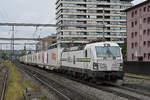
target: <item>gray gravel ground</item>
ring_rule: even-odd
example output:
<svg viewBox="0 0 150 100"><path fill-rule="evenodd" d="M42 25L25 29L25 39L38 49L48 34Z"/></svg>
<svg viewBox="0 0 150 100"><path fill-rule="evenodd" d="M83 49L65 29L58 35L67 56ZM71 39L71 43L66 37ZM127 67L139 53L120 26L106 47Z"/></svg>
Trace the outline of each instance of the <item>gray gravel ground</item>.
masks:
<svg viewBox="0 0 150 100"><path fill-rule="evenodd" d="M140 79L129 77L124 77L124 83L127 84L135 84L143 86L148 87L150 88L150 80Z"/></svg>
<svg viewBox="0 0 150 100"><path fill-rule="evenodd" d="M122 93L124 93L129 94L142 100L150 100L150 97L145 96L132 92L125 90L117 88L111 87L109 87L109 88L119 92Z"/></svg>
<svg viewBox="0 0 150 100"><path fill-rule="evenodd" d="M128 100L128 99L114 95L114 94L102 91L88 86L84 84L79 83L65 78L60 76L53 73L47 72L36 68L36 70L44 74L44 75L57 82L63 84L72 89L79 92L81 94L88 94L87 98L92 97L93 97L93 100ZM139 84L145 86L149 86L150 88L149 83L150 81L148 80L144 80L132 78L126 77L125 76L124 81L125 83L130 84ZM38 85L40 88L43 94L50 98L50 100L59 100L55 94L39 84L38 82L34 80L34 83L38 84ZM143 100L150 100L150 98L145 96L140 95L132 92L120 89L109 87L107 88L111 88L117 91L119 91L127 94L131 94L142 99ZM27 75L26 74L25 78L28 77L30 81L33 81L33 79Z"/></svg>
<svg viewBox="0 0 150 100"><path fill-rule="evenodd" d="M51 91L46 88L48 87L45 87L42 85L37 81L22 71L19 70L21 76L24 82L25 81L28 83L37 85L35 86L38 87L43 96L47 97L47 99L45 100L59 100L55 94Z"/></svg>
<svg viewBox="0 0 150 100"><path fill-rule="evenodd" d="M67 84L68 87L72 87L73 90L77 90L82 94L87 94L90 96L88 97L93 97L93 100L128 100L128 99L117 96L111 93L106 92L96 89L80 83L67 79L58 75L52 73L48 73L44 71L37 69L35 70L37 70L49 77L51 79L58 82L63 84Z"/></svg>

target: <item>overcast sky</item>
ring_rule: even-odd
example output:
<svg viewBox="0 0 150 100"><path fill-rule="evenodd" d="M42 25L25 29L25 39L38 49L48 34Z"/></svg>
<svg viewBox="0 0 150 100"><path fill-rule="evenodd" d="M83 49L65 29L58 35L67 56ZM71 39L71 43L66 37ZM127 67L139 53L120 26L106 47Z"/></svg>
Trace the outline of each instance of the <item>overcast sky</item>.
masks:
<svg viewBox="0 0 150 100"><path fill-rule="evenodd" d="M27 23L51 23L55 24L55 4L56 0L0 0L0 22L10 22ZM56 28L38 28L36 31L36 28L30 27L16 27L15 30L15 37L44 37L51 34L56 32L55 29ZM11 37L11 28L9 27L0 27L0 37ZM134 0L133 3L136 4L140 3L141 2L145 0ZM5 43L10 41L0 41L0 43ZM31 41L22 41L21 43L28 42L33 42ZM2 47L4 48L8 48L10 47L4 46ZM20 43L19 41L16 41L16 43ZM0 48L1 50L1 45Z"/></svg>

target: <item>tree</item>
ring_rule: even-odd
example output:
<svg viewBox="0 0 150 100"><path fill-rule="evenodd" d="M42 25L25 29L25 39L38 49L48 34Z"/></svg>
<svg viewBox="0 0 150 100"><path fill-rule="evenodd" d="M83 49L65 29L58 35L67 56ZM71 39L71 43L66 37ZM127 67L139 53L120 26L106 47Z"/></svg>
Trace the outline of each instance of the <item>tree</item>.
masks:
<svg viewBox="0 0 150 100"><path fill-rule="evenodd" d="M4 51L0 51L0 58L6 60L8 59L8 56L6 52Z"/></svg>
<svg viewBox="0 0 150 100"><path fill-rule="evenodd" d="M22 56L26 55L26 52L23 50L22 50L19 56L21 57Z"/></svg>
<svg viewBox="0 0 150 100"><path fill-rule="evenodd" d="M31 54L33 52L29 51L28 54Z"/></svg>
<svg viewBox="0 0 150 100"><path fill-rule="evenodd" d="M22 56L26 55L26 47L24 47L24 48L21 52L19 56L21 57Z"/></svg>

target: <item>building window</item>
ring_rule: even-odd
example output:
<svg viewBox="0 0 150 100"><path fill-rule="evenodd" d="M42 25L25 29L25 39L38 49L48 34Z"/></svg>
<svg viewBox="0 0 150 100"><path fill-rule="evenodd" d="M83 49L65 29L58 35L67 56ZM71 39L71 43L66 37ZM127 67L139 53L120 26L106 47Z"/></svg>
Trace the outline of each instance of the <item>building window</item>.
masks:
<svg viewBox="0 0 150 100"><path fill-rule="evenodd" d="M132 54L132 60L134 60L134 54Z"/></svg>
<svg viewBox="0 0 150 100"><path fill-rule="evenodd" d="M150 33L150 29L147 30L147 34L149 37Z"/></svg>
<svg viewBox="0 0 150 100"><path fill-rule="evenodd" d="M131 22L131 27L134 27L134 22Z"/></svg>
<svg viewBox="0 0 150 100"><path fill-rule="evenodd" d="M143 11L146 12L146 7L145 8L144 6Z"/></svg>
<svg viewBox="0 0 150 100"><path fill-rule="evenodd" d="M131 38L134 38L134 33L132 32L131 34Z"/></svg>
<svg viewBox="0 0 150 100"><path fill-rule="evenodd" d="M148 53L148 60L150 60L150 53Z"/></svg>
<svg viewBox="0 0 150 100"><path fill-rule="evenodd" d="M143 42L144 48L146 45L146 41Z"/></svg>
<svg viewBox="0 0 150 100"><path fill-rule="evenodd" d="M143 21L143 23L146 23L146 18L144 18Z"/></svg>
<svg viewBox="0 0 150 100"><path fill-rule="evenodd" d="M135 15L137 15L137 10L135 10Z"/></svg>
<svg viewBox="0 0 150 100"><path fill-rule="evenodd" d="M134 43L132 43L131 46L132 50L134 47Z"/></svg>
<svg viewBox="0 0 150 100"><path fill-rule="evenodd" d="M147 18L147 22L149 25L150 21L150 17Z"/></svg>
<svg viewBox="0 0 150 100"><path fill-rule="evenodd" d="M143 35L146 35L146 30L144 30L143 33Z"/></svg>
<svg viewBox="0 0 150 100"><path fill-rule="evenodd" d="M135 27L137 25L137 21L135 21Z"/></svg>
<svg viewBox="0 0 150 100"><path fill-rule="evenodd" d="M131 16L133 19L134 15L134 12L132 12Z"/></svg>
<svg viewBox="0 0 150 100"><path fill-rule="evenodd" d="M150 47L150 41L147 42L148 47Z"/></svg>
<svg viewBox="0 0 150 100"><path fill-rule="evenodd" d="M135 32L135 38L137 36L137 32Z"/></svg>
<svg viewBox="0 0 150 100"><path fill-rule="evenodd" d="M135 46L136 48L138 45L136 41Z"/></svg>
<svg viewBox="0 0 150 100"><path fill-rule="evenodd" d="M148 6L147 9L148 13L150 10L150 6Z"/></svg>
<svg viewBox="0 0 150 100"><path fill-rule="evenodd" d="M146 58L146 53L144 53L144 58Z"/></svg>

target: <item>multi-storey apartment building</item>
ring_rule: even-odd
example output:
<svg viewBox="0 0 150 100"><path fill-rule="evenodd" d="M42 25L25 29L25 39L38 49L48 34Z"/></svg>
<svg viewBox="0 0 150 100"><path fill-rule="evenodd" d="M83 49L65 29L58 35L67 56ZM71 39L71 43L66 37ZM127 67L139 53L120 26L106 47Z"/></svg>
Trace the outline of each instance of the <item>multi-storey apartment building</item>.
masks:
<svg viewBox="0 0 150 100"><path fill-rule="evenodd" d="M113 41L122 44L126 38L126 13L121 11L133 6L132 5L131 2L133 0L57 0L56 5L56 15L57 25L59 25L59 27L57 27L57 31L58 39L62 41L60 42L65 42L84 43L88 43L89 41L96 40L102 40L103 36L105 36L105 40L109 41Z"/></svg>
<svg viewBox="0 0 150 100"><path fill-rule="evenodd" d="M127 14L127 60L130 61L150 61L150 1L148 0L146 1L144 1L144 2L134 6L126 10Z"/></svg>

